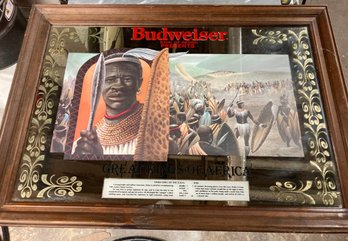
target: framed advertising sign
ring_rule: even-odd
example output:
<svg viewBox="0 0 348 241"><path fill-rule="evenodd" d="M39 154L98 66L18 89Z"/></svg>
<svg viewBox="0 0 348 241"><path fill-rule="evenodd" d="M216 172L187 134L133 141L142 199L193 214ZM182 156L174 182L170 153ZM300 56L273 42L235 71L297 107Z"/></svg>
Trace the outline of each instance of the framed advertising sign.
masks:
<svg viewBox="0 0 348 241"><path fill-rule="evenodd" d="M347 231L348 184L344 176L347 171L348 130L345 124L348 119L347 89L342 76L326 7L226 6L168 6L132 5L62 6L38 5L33 9L1 129L1 198L0 221L5 224L22 224L74 226L106 226L135 228L221 230L338 232Z"/></svg>

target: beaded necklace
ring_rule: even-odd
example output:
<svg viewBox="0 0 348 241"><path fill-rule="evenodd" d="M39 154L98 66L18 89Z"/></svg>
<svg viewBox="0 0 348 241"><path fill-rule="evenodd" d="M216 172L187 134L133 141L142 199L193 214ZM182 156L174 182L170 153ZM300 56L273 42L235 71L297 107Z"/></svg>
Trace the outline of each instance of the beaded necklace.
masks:
<svg viewBox="0 0 348 241"><path fill-rule="evenodd" d="M100 120L96 125L98 137L102 146L112 146L126 143L136 138L140 125L142 110L144 105L136 104L136 110L126 118L122 120L118 123L107 123L107 119L105 117Z"/></svg>

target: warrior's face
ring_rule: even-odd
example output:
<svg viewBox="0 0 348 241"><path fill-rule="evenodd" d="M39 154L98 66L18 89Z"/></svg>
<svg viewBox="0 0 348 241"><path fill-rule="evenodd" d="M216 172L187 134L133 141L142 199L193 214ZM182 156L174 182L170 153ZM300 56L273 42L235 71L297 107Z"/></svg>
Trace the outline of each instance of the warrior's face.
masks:
<svg viewBox="0 0 348 241"><path fill-rule="evenodd" d="M238 103L237 104L238 108L242 109L243 107L244 109L244 102L240 102Z"/></svg>
<svg viewBox="0 0 348 241"><path fill-rule="evenodd" d="M102 93L107 109L107 114L114 115L119 113L131 107L136 101L136 94L142 82L142 77L141 66L135 63L129 62L115 62L106 65L106 71L105 82L102 89Z"/></svg>

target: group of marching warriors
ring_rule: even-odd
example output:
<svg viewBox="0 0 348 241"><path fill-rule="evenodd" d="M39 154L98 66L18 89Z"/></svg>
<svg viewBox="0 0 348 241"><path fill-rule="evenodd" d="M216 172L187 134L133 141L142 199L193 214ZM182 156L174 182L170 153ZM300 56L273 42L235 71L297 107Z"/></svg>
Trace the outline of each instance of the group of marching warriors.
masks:
<svg viewBox="0 0 348 241"><path fill-rule="evenodd" d="M289 146L292 139L296 145L300 146L300 129L298 123L297 112L289 106L289 101L286 93L280 97L280 105L276 105L272 103L272 108L268 110L272 117L272 121L268 123L263 123L252 115L252 113L244 106L244 102L239 97L234 105L234 99L230 105L225 106L225 100L218 101L208 90L205 95L196 95L192 96L189 92L172 93L170 100L170 121L169 154L210 155L236 155L238 156L243 155L247 156L250 152L250 147L251 129L250 120L260 129L273 125L277 122L278 131L283 141ZM242 138L244 144L243 153L240 153L237 138ZM228 118L235 118L236 123L233 129L227 124Z"/></svg>
<svg viewBox="0 0 348 241"><path fill-rule="evenodd" d="M231 152L228 148L224 148L223 142L227 140L227 136L224 137L221 132L223 126L227 118L227 114L223 109L224 103L218 103L212 96L206 96L202 99L194 98L191 99L186 95L175 94L171 96L170 105L170 144L169 153L172 154L208 155L217 155L238 154L238 146L236 149L237 153L228 153ZM227 134L233 134L232 132Z"/></svg>
<svg viewBox="0 0 348 241"><path fill-rule="evenodd" d="M233 92L237 91L243 95L253 95L270 93L283 92L291 87L291 81L287 80L279 80L263 82L256 80L255 81L249 82L234 82L230 83L225 86L224 90L228 92Z"/></svg>

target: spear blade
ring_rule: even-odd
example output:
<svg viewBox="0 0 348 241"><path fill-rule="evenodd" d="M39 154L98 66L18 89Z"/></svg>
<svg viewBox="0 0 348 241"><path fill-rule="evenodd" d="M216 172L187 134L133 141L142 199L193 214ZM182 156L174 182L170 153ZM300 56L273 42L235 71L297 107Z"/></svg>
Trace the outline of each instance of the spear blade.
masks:
<svg viewBox="0 0 348 241"><path fill-rule="evenodd" d="M88 130L92 130L96 109L98 105L100 99L103 83L104 85L105 75L105 61L103 53L101 53L96 64L95 70L93 76L91 90L90 114L87 128Z"/></svg>

